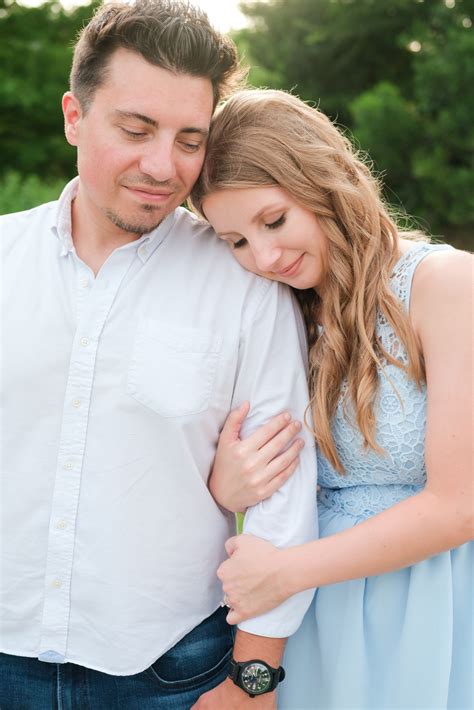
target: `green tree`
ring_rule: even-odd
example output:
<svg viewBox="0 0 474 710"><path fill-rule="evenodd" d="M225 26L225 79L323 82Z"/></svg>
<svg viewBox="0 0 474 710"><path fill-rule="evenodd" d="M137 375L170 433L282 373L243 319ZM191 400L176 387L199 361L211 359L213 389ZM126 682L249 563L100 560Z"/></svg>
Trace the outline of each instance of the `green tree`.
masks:
<svg viewBox="0 0 474 710"><path fill-rule="evenodd" d="M368 152L385 181L388 199L425 220L434 231L458 230L464 235L464 245L473 248L472 233L474 226L474 98L471 89L474 79L474 39L472 27L474 0L272 0L247 1L240 4L251 25L234 35L247 61L254 67L250 75L251 83L292 90L304 99L316 102L324 112L352 130L360 147Z"/></svg>
<svg viewBox="0 0 474 710"><path fill-rule="evenodd" d="M242 2L241 8L252 24L236 34L236 40L244 50L251 65L256 67L268 85L279 88L293 88L304 100L319 100L322 110L346 124L350 124L349 102L363 92L381 81L388 81L406 90L410 90L413 56L404 42L400 42L400 35L415 22L425 22L429 11L428 3L410 0L297 0L272 0L268 2Z"/></svg>
<svg viewBox="0 0 474 710"><path fill-rule="evenodd" d="M406 210L411 213L418 210L421 197L417 184L406 178L413 173L413 146L417 146L422 139L423 128L416 106L402 96L398 87L389 82L381 82L372 89L360 95L351 103L351 113L355 120L354 133L360 145L367 151L377 170L385 178L388 199L394 202L401 202Z"/></svg>
<svg viewBox="0 0 474 710"><path fill-rule="evenodd" d="M64 139L62 117L60 105L62 95L67 88L74 39L87 18L92 14L93 6L79 7L67 12L59 3L52 0L38 7L25 7L7 0L0 0L0 142L2 155L1 172L15 170L22 174L36 173L50 177L73 175L75 154Z"/></svg>
<svg viewBox="0 0 474 710"><path fill-rule="evenodd" d="M422 207L426 216L433 214L437 222L461 226L469 223L474 226L474 96L470 87L474 86L474 35L468 22L460 28L453 24L442 24L443 31L437 42L428 34L423 43L419 58L415 66L415 94L420 117L425 128L423 141L414 158L414 176L422 186L423 200Z"/></svg>
<svg viewBox="0 0 474 710"><path fill-rule="evenodd" d="M474 84L474 36L471 30L470 18L462 13L452 13L444 2L434 7L429 24L417 28L416 55L413 65L412 91L408 98L402 96L398 88L390 84L379 84L357 98L351 105L355 134L379 167L386 171L386 183L397 195L408 210L420 216L434 228L442 230L446 227L465 228L468 235L474 222L474 129L472 118L474 111L474 97L466 88Z"/></svg>

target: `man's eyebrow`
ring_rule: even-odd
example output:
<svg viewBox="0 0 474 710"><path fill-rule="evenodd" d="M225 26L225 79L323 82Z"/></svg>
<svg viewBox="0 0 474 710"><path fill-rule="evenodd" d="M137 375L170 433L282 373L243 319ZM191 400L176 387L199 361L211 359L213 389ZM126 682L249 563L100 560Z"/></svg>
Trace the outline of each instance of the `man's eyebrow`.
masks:
<svg viewBox="0 0 474 710"><path fill-rule="evenodd" d="M186 127L188 128L184 128L179 132L182 133L187 133L191 134L196 133L201 135L205 138L207 138L209 134L209 130L203 129L204 128L192 127Z"/></svg>
<svg viewBox="0 0 474 710"><path fill-rule="evenodd" d="M116 110L115 113L122 118L126 118L138 120L153 127L157 128L159 124L153 119L145 115L138 113L119 110ZM209 131L205 129L191 126L184 128L179 131L180 133L193 134L199 134L206 138L208 137Z"/></svg>
<svg viewBox="0 0 474 710"><path fill-rule="evenodd" d="M158 123L153 119L145 115L138 113L119 110L117 109L115 112L119 117L139 120L145 123L154 127L158 127Z"/></svg>

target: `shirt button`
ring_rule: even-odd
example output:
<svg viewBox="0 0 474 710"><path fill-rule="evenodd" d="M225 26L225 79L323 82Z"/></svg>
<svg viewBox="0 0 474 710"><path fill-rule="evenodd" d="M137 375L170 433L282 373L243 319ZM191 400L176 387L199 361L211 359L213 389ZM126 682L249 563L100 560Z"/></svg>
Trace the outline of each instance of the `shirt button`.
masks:
<svg viewBox="0 0 474 710"><path fill-rule="evenodd" d="M66 461L63 466L64 470L68 470L68 471L73 469L74 465L75 464L71 461Z"/></svg>
<svg viewBox="0 0 474 710"><path fill-rule="evenodd" d="M79 399L74 399L73 401L72 399L72 404L75 408L79 408L81 405L81 400Z"/></svg>
<svg viewBox="0 0 474 710"><path fill-rule="evenodd" d="M89 339L85 337L83 337L80 339L80 343L82 347L87 347L89 344Z"/></svg>
<svg viewBox="0 0 474 710"><path fill-rule="evenodd" d="M66 522L63 520L59 520L58 522L57 520L56 527L59 529L65 529L66 527Z"/></svg>
<svg viewBox="0 0 474 710"><path fill-rule="evenodd" d="M62 585L61 581L58 579L54 579L52 583L53 588L59 589Z"/></svg>
<svg viewBox="0 0 474 710"><path fill-rule="evenodd" d="M81 278L79 282L79 283L82 288L87 288L89 283L87 278Z"/></svg>

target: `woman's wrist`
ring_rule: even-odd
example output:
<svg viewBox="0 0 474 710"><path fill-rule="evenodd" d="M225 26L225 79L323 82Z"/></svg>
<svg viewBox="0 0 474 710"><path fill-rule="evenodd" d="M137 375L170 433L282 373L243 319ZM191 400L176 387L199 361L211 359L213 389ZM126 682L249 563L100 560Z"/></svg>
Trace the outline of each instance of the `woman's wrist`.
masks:
<svg viewBox="0 0 474 710"><path fill-rule="evenodd" d="M300 578L299 563L299 547L291 547L279 550L278 571L278 576L281 592L285 599L303 590L302 582Z"/></svg>
<svg viewBox="0 0 474 710"><path fill-rule="evenodd" d="M308 564L308 543L305 545L300 545L281 550L281 558L279 562L281 578L286 597L292 596L298 593L314 587L313 581L309 579L311 572L314 576L314 555L311 554L312 565L310 571Z"/></svg>

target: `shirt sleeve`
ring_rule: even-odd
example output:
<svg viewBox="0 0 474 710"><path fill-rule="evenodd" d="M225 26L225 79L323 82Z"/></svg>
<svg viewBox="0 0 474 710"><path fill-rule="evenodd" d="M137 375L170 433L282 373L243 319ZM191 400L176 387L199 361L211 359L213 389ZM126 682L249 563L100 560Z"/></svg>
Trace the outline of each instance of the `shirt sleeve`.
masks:
<svg viewBox="0 0 474 710"><path fill-rule="evenodd" d="M242 429L243 439L279 412L289 411L295 419L303 421L309 400L307 381L307 346L305 332L299 308L289 289L274 282L266 291L255 316L241 340L238 375L234 395L234 406L248 399L251 409ZM316 492L316 460L314 438L304 425L300 434L305 440L305 445L300 454L300 465L292 477L272 496L247 510L244 521L243 532L265 539L280 548L302 544L317 537ZM269 612L239 625L240 629L253 634L269 637L287 637L297 630L311 601L314 591L308 590L297 594ZM307 420L311 424L311 417L307 412Z"/></svg>

